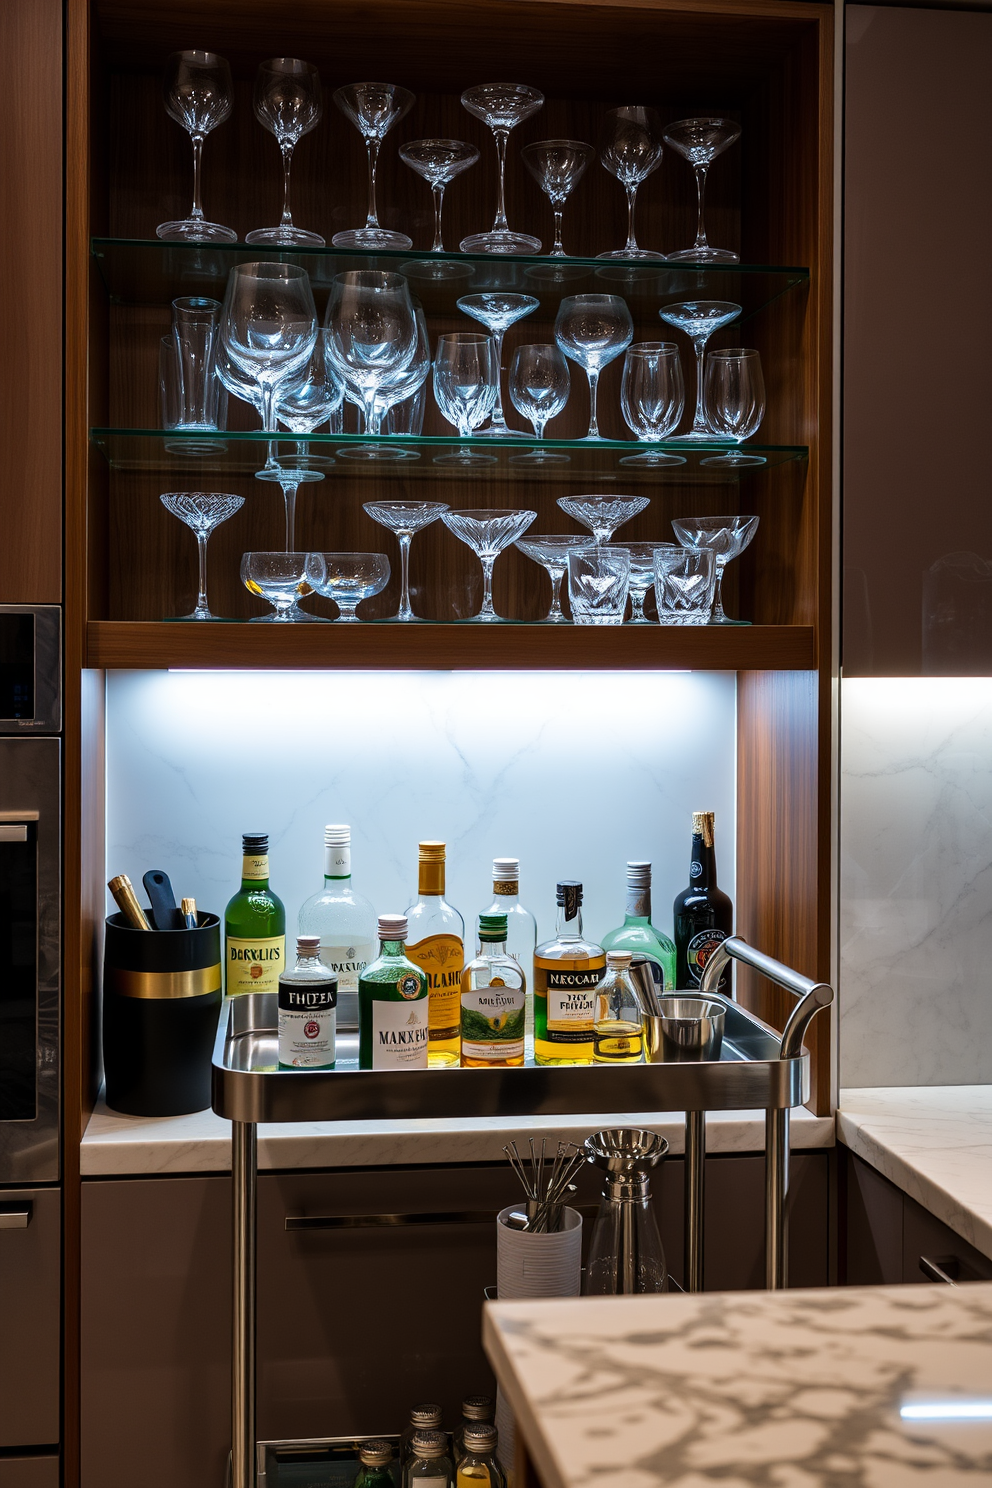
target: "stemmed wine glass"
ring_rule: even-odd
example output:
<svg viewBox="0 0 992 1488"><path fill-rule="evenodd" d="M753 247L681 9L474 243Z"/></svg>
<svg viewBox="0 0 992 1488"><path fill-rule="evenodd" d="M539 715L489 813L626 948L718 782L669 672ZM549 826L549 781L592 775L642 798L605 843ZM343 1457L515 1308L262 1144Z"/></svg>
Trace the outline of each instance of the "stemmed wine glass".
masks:
<svg viewBox="0 0 992 1488"><path fill-rule="evenodd" d="M548 196L554 215L554 242L549 257L566 257L562 237L562 222L564 205L582 177L595 152L592 146L583 142L565 139L543 141L525 146L521 152L524 163L543 192Z"/></svg>
<svg viewBox="0 0 992 1488"><path fill-rule="evenodd" d="M569 623L561 607L561 582L567 569L569 551L594 546L595 538L571 535L546 534L517 540L515 545L521 552L544 568L548 573L552 587L552 605L541 623L556 624Z"/></svg>
<svg viewBox="0 0 992 1488"><path fill-rule="evenodd" d="M765 410L765 390L760 358L758 350L743 348L713 351L707 358L704 380L704 394L707 416L711 426L718 435L741 441L751 438L760 426ZM733 449L724 453L701 460L699 465L725 468L738 468L763 465L767 462L764 456Z"/></svg>
<svg viewBox="0 0 992 1488"><path fill-rule="evenodd" d="M259 384L263 428L270 433L276 430L275 403L280 384L300 373L310 360L317 338L316 312L309 280L304 270L292 264L258 262L235 266L229 274L221 330L222 344L240 374L252 378Z"/></svg>
<svg viewBox="0 0 992 1488"><path fill-rule="evenodd" d="M497 399L498 373L494 343L490 336L472 332L456 332L440 336L433 371L435 400L443 417L457 428L460 439L470 439L475 431L492 413ZM495 456L465 449L456 453L435 457L435 463L456 463L460 465L475 465L495 463Z"/></svg>
<svg viewBox="0 0 992 1488"><path fill-rule="evenodd" d="M409 361L384 377L375 390L374 403L377 432L381 432L383 418L387 419L387 432L394 432L389 426L388 415L393 408L415 395L425 382L431 367L430 347L425 316L419 303L414 311L416 330L416 341L414 351ZM348 460L366 460L370 459L394 461L419 458L417 452L391 445L376 444L347 447L338 450L339 457ZM351 400L363 405L356 394Z"/></svg>
<svg viewBox="0 0 992 1488"><path fill-rule="evenodd" d="M314 552L289 552L253 551L242 554L241 579L248 591L265 599L273 606L274 613L251 617L251 623L327 623L323 617L310 614L299 607L298 601L314 592L325 578L324 556Z"/></svg>
<svg viewBox="0 0 992 1488"><path fill-rule="evenodd" d="M664 140L694 167L697 191L697 231L693 247L667 255L670 261L683 262L738 262L739 255L731 251L713 248L708 244L704 220L704 200L707 174L712 161L740 137L741 127L729 119L710 117L699 117L674 122L664 130Z"/></svg>
<svg viewBox="0 0 992 1488"><path fill-rule="evenodd" d="M229 64L215 53L199 50L186 50L174 53L167 61L164 80L164 102L169 116L191 135L193 151L193 202L188 218L162 223L156 228L157 238L169 241L212 243L237 242L237 233L232 229L206 220L201 206L201 163L203 142L207 134L231 115L233 87Z"/></svg>
<svg viewBox="0 0 992 1488"><path fill-rule="evenodd" d="M419 619L412 610L409 583L409 559L413 536L437 520L448 508L446 503L412 500L394 500L366 502L362 508L372 519L395 534L400 548L401 574L401 593L398 612L389 618L394 621L412 622Z"/></svg>
<svg viewBox="0 0 992 1488"><path fill-rule="evenodd" d="M736 558L749 545L759 525L759 516L735 515L731 516L699 517L672 519L672 526L679 541L684 548L708 550L713 553L715 562L715 585L711 618L711 623L737 625L749 623L729 619L725 613L722 602L722 580L727 563Z"/></svg>
<svg viewBox="0 0 992 1488"><path fill-rule="evenodd" d="M457 300L457 307L464 313L483 324L491 333L495 349L497 376L497 394L489 428L485 431L486 437L498 437L510 434L504 415L501 383L503 338L509 326L524 318L539 307L540 301L533 296L497 291L488 291L462 297Z"/></svg>
<svg viewBox="0 0 992 1488"><path fill-rule="evenodd" d="M593 532L596 547L610 544L615 533L620 527L644 510L650 503L650 497L626 495L612 496L599 495L557 498L558 507Z"/></svg>
<svg viewBox="0 0 992 1488"><path fill-rule="evenodd" d="M659 317L668 324L683 331L692 342L696 361L696 405L692 428L688 433L675 437L678 442L719 442L720 436L713 433L706 416L704 393L704 360L707 343L713 333L739 316L742 308L735 303L694 300L665 306L659 310Z"/></svg>
<svg viewBox="0 0 992 1488"><path fill-rule="evenodd" d="M406 370L417 351L418 328L407 281L399 274L365 268L336 275L333 281L325 316L327 354L334 374L350 400L359 403L364 412L366 434L378 436L384 408L378 396L384 383Z"/></svg>
<svg viewBox="0 0 992 1488"><path fill-rule="evenodd" d="M626 301L618 296L592 293L566 297L561 301L555 325L555 335L557 343L565 355L583 367L588 377L590 402L590 421L586 440L600 439L597 415L597 393L599 376L603 368L627 349L633 339L633 323Z"/></svg>
<svg viewBox="0 0 992 1488"><path fill-rule="evenodd" d="M254 93L254 111L259 123L273 134L281 151L283 170L283 205L280 223L275 227L252 230L244 240L250 244L274 244L291 247L323 246L325 239L320 235L294 226L290 208L290 175L293 151L300 138L315 128L322 115L321 85L317 67L297 58L275 57L259 66Z"/></svg>
<svg viewBox="0 0 992 1488"><path fill-rule="evenodd" d="M545 426L565 408L570 390L570 376L567 363L559 347L553 344L533 344L519 347L515 350L510 370L509 385L510 398L516 410L533 425L535 440L543 441ZM570 457L563 453L552 453L542 450L511 456L511 464L537 464L568 463Z"/></svg>
<svg viewBox="0 0 992 1488"><path fill-rule="evenodd" d="M206 492L163 493L159 499L168 511L187 525L195 534L198 547L199 570L197 603L192 613L179 618L184 620L211 621L219 619L210 612L207 595L207 543L212 531L236 513L244 504L244 498L234 494Z"/></svg>
<svg viewBox="0 0 992 1488"><path fill-rule="evenodd" d="M313 586L317 593L334 601L339 609L338 621L360 623L356 608L364 599L375 596L385 588L390 576L390 564L385 554L364 552L325 552L319 555L324 563L324 577Z"/></svg>
<svg viewBox="0 0 992 1488"><path fill-rule="evenodd" d="M412 247L412 239L406 234L385 229L379 224L376 202L376 169L382 141L391 128L407 114L415 101L415 95L406 89L394 84L364 82L339 87L333 95L335 103L360 132L366 145L368 158L368 198L367 221L363 228L339 232L332 237L333 246L378 249L406 249Z"/></svg>
<svg viewBox="0 0 992 1488"><path fill-rule="evenodd" d="M461 102L468 112L486 124L493 132L498 158L499 179L497 208L493 226L490 231L470 235L461 241L460 250L467 253L497 253L526 254L539 252L542 244L538 238L510 230L505 212L505 176L507 143L510 131L538 111L544 104L544 96L539 90L525 85L503 84L485 84L470 88L462 93Z"/></svg>
<svg viewBox="0 0 992 1488"><path fill-rule="evenodd" d="M328 371L325 350L326 331L319 331L313 353L299 380L281 384L276 405L276 419L294 434L313 433L321 424L329 421L340 408L343 400L343 391ZM256 479L278 483L283 491L286 525L286 552L295 551L295 514L299 484L315 482L324 479L323 470L316 468L304 442L298 441L296 457L281 457L277 463L272 459L254 475ZM318 457L323 464L329 457Z"/></svg>
<svg viewBox="0 0 992 1488"><path fill-rule="evenodd" d="M628 231L626 244L620 249L599 254L600 259L664 260L665 254L640 248L636 241L634 224L636 197L639 186L661 163L663 153L662 130L659 116L653 108L628 106L609 111L604 121L600 160L605 169L616 178L625 189L628 208Z"/></svg>
<svg viewBox="0 0 992 1488"><path fill-rule="evenodd" d="M631 345L626 352L621 383L621 407L626 423L641 441L654 442L665 438L677 427L684 411L685 387L677 346L668 342L645 342ZM621 463L625 465L661 467L685 464L685 458L653 449L641 454L623 457Z"/></svg>
<svg viewBox="0 0 992 1488"><path fill-rule="evenodd" d="M216 370L219 381L229 394L253 407L262 420L262 394L260 385L253 376L243 372L230 356L221 334L216 353Z"/></svg>
<svg viewBox="0 0 992 1488"><path fill-rule="evenodd" d="M425 180L431 186L435 215L434 236L430 252L444 252L441 227L444 191L453 179L478 161L481 152L471 143L444 138L431 138L408 143L400 147L399 154L402 161Z"/></svg>
<svg viewBox="0 0 992 1488"><path fill-rule="evenodd" d="M519 537L536 518L536 512L525 510L492 509L482 510L443 511L442 520L452 533L472 549L481 562L483 573L483 601L479 612L470 619L480 622L495 622L502 618L495 612L492 596L492 578L494 563L499 554Z"/></svg>

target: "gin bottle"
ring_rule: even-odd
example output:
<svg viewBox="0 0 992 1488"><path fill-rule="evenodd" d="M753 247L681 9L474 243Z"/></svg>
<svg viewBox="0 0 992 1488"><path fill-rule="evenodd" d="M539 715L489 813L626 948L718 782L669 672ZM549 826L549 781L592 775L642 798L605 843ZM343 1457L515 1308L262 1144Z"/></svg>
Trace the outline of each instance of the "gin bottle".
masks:
<svg viewBox="0 0 992 1488"><path fill-rule="evenodd" d="M419 844L419 898L408 908L409 940L407 955L428 976L430 999L428 1063L430 1067L458 1066L460 1055L460 1002L461 976L464 965L464 923L462 915L445 900L445 843L425 840Z"/></svg>
<svg viewBox="0 0 992 1488"><path fill-rule="evenodd" d="M373 1439L361 1443L358 1450L360 1465L359 1471L354 1483L354 1488L395 1488L391 1466L394 1453L392 1444L388 1440Z"/></svg>
<svg viewBox="0 0 992 1488"><path fill-rule="evenodd" d="M358 1026L358 983L361 972L377 953L377 925L376 914L371 902L353 889L351 877L351 828L347 825L326 825L324 833L324 884L322 889L306 900L299 911L298 930L301 935L319 935L321 961L338 979L337 1025L342 1030L356 1030Z"/></svg>
<svg viewBox="0 0 992 1488"><path fill-rule="evenodd" d="M337 978L321 963L319 938L315 936L301 936L297 938L295 967L280 974L278 993L278 1063L282 1069L332 1069L335 1064Z"/></svg>
<svg viewBox="0 0 992 1488"><path fill-rule="evenodd" d="M594 1062L611 1065L641 1063L643 1058L643 1025L640 1003L629 974L632 956L628 951L611 950L606 952L606 972L596 991L594 1031Z"/></svg>
<svg viewBox="0 0 992 1488"><path fill-rule="evenodd" d="M534 962L535 1058L537 1065L571 1065L592 1063L593 1058L593 1034L595 994L605 963L605 953L601 946L583 938L581 917L582 885L576 881L562 881L557 886L558 913L555 938L537 947Z"/></svg>
<svg viewBox="0 0 992 1488"><path fill-rule="evenodd" d="M707 960L733 931L733 906L729 896L718 888L714 838L714 812L694 812L689 885L674 901L674 921L676 952L676 986L678 990L698 990ZM717 990L729 997L732 985L729 966L721 977Z"/></svg>
<svg viewBox="0 0 992 1488"><path fill-rule="evenodd" d="M461 981L461 1066L478 1068L523 1065L524 1059L526 976L518 962L507 953L507 917L504 913L479 915L479 954L465 967Z"/></svg>
<svg viewBox="0 0 992 1488"><path fill-rule="evenodd" d="M282 902L269 887L268 835L259 833L243 834L243 855L241 888L230 900L225 911L225 982L227 995L236 995L251 992L277 992L279 974L285 969L285 910Z"/></svg>
<svg viewBox="0 0 992 1488"><path fill-rule="evenodd" d="M537 941L537 925L534 915L519 901L519 860L515 858L495 858L493 862L493 901L486 910L486 914L505 914L507 918L507 952L525 969L532 967ZM526 1001L526 1034L532 1040L534 1029L533 994L528 989Z"/></svg>
<svg viewBox="0 0 992 1488"><path fill-rule="evenodd" d="M383 915L378 918L379 956L363 970L359 982L359 1064L362 1069L387 1070L427 1069L428 1044L428 983L426 975L404 954L408 928L406 915Z"/></svg>
<svg viewBox="0 0 992 1488"><path fill-rule="evenodd" d="M676 948L672 941L651 923L651 889L652 865L648 862L627 862L627 897L624 924L604 935L602 944L605 950L622 950L644 957L650 966L658 996L675 989Z"/></svg>

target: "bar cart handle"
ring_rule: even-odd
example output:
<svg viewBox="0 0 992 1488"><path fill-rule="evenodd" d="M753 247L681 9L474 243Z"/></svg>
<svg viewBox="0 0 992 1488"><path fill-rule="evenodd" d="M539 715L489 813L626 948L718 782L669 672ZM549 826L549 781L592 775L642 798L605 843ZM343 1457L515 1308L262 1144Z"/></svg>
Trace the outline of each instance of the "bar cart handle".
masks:
<svg viewBox="0 0 992 1488"><path fill-rule="evenodd" d="M724 940L705 966L700 986L700 995L711 995L716 990L724 970L731 959L739 961L801 999L790 1015L782 1035L780 1058L785 1059L796 1058L802 1047L803 1038L810 1022L820 1008L827 1006L833 1001L833 990L828 984L815 982L751 946L739 935Z"/></svg>
<svg viewBox="0 0 992 1488"><path fill-rule="evenodd" d="M819 983L813 985L792 1011L782 1035L780 1057L784 1060L797 1057L802 1049L806 1031L810 1023L820 1009L829 1006L834 1000L833 990L829 984Z"/></svg>

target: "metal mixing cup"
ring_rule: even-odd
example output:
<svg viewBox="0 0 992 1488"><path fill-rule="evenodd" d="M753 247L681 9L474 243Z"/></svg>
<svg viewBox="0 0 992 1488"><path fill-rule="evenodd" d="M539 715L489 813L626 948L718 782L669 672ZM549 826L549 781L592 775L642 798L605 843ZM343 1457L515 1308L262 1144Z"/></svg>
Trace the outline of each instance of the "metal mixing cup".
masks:
<svg viewBox="0 0 992 1488"><path fill-rule="evenodd" d="M661 997L662 1013L644 1018L647 1062L655 1063L717 1060L720 1056L725 1022L725 1009L722 1003L705 998L675 994Z"/></svg>

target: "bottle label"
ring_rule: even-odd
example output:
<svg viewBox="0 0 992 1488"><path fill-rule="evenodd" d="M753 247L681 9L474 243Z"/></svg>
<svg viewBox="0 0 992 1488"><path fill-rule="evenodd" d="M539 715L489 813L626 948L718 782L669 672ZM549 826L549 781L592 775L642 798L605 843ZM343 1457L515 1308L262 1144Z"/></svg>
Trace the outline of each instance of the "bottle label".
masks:
<svg viewBox="0 0 992 1488"><path fill-rule="evenodd" d="M252 992L277 992L279 975L285 969L285 935L271 937L237 938L228 936L226 940L226 991L229 996Z"/></svg>
<svg viewBox="0 0 992 1488"><path fill-rule="evenodd" d="M487 984L461 994L461 1024L462 1054L472 1059L499 1062L522 1057L524 1052L525 1012L525 993L523 988L508 987L496 976Z"/></svg>
<svg viewBox="0 0 992 1488"><path fill-rule="evenodd" d="M586 1044L591 1043L595 1008L595 993L601 979L606 956L598 966L575 968L544 966L535 961L534 984L535 996L547 998L547 1042L561 1044Z"/></svg>
<svg viewBox="0 0 992 1488"><path fill-rule="evenodd" d="M495 896L517 896L519 889L519 884L518 880L494 880L493 885L493 891Z"/></svg>
<svg viewBox="0 0 992 1488"><path fill-rule="evenodd" d="M278 1057L280 1065L302 1068L328 1067L334 1064L335 1056L337 984L333 978L307 985L280 978L278 993Z"/></svg>
<svg viewBox="0 0 992 1488"><path fill-rule="evenodd" d="M722 942L728 938L727 933L715 928L710 928L698 932L691 938L686 947L686 959L688 972L694 983L698 985L701 981L706 964ZM726 976L722 975L717 988L722 990L726 984Z"/></svg>
<svg viewBox="0 0 992 1488"><path fill-rule="evenodd" d="M346 994L357 995L359 979L362 971L377 956L377 946L371 942L337 943L321 942L320 962L337 977L339 996Z"/></svg>
<svg viewBox="0 0 992 1488"><path fill-rule="evenodd" d="M624 1026L608 1025L601 1031L597 1031L594 1043L594 1058L599 1061L636 1062L640 1059L643 1047L643 1033L641 1027L633 1025Z"/></svg>
<svg viewBox="0 0 992 1488"><path fill-rule="evenodd" d="M262 855L243 855L242 881L267 881L269 877L269 861L267 853Z"/></svg>
<svg viewBox="0 0 992 1488"><path fill-rule="evenodd" d="M406 957L423 970L428 979L430 1039L450 1041L458 1036L460 1024L460 998L461 976L464 965L464 948L461 939L448 933L428 937L406 948Z"/></svg>
<svg viewBox="0 0 992 1488"><path fill-rule="evenodd" d="M631 917L650 919L651 913L651 890L647 888L632 888L628 887L627 893L626 914Z"/></svg>
<svg viewBox="0 0 992 1488"><path fill-rule="evenodd" d="M325 845L325 854L324 873L326 877L339 878L351 878L351 850L350 845L337 845L329 846Z"/></svg>
<svg viewBox="0 0 992 1488"><path fill-rule="evenodd" d="M371 1003L372 1019L372 1069L379 1070L427 1068L428 1034L428 999L421 997L419 1001L375 1001ZM419 993L422 987L416 977L409 976L403 980L415 982Z"/></svg>

